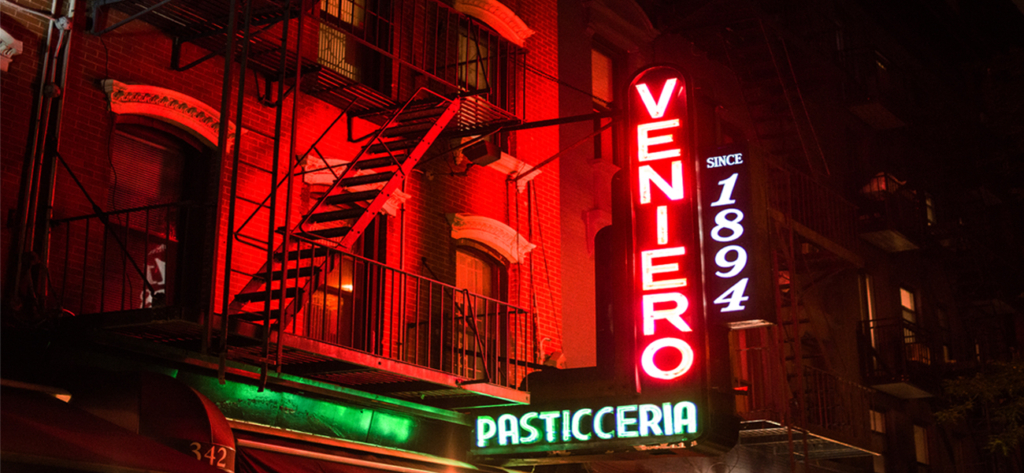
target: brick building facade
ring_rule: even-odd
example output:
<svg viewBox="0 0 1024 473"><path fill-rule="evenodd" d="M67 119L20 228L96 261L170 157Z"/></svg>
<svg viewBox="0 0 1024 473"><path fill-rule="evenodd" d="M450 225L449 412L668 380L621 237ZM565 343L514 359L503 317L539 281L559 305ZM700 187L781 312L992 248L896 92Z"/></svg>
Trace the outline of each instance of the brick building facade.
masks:
<svg viewBox="0 0 1024 473"><path fill-rule="evenodd" d="M983 362L1014 359L1020 322L1020 270L998 266L1022 255L993 256L1021 241L1019 182L999 187L967 173L958 156L971 155L1012 175L1021 150L985 134L975 93L1006 93L999 76L982 81L949 70L989 63L1020 19L1017 9L1004 10L1006 25L979 33L980 9L876 7L866 2L635 2L631 0L375 0L164 2L137 0L89 2L4 2L3 31L24 45L3 74L2 174L5 402L4 435L27 439L3 455L4 468L112 468L199 472L201 464L240 471L437 471L524 468L601 471L968 471L1012 468L1014 458L990 459L972 426L937 423L941 378L969 372ZM632 338L631 320L602 309L602 261L596 234L613 223L612 177L629 163L629 132L623 112L633 73L650 64L672 64L691 77L697 148L747 144L755 179L750 262L759 266L758 321L728 329L728 353L716 350L707 363L730 367L731 385L709 387L736 444L714 455L669 448L670 455L565 457L563 453L485 458L470 456L474 412L496 406L522 406L557 398L585 399L621 387L622 338ZM889 27L896 20L916 25L909 35ZM95 438L121 438L121 454ZM961 40L928 45L952 30ZM973 230L998 226L998 237ZM67 449L68 438L87 446Z"/></svg>

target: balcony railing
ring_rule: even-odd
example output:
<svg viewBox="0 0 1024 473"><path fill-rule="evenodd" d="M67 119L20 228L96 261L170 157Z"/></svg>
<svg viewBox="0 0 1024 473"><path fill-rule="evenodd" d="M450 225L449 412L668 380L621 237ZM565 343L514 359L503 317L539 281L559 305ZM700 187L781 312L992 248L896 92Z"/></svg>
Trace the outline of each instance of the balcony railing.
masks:
<svg viewBox="0 0 1024 473"><path fill-rule="evenodd" d="M195 246L184 243L201 223L202 207L187 203L174 203L107 212L53 220L48 271L53 298L65 310L79 315L178 305L188 297L182 291L183 262L187 259L197 261L200 255L193 253Z"/></svg>
<svg viewBox="0 0 1024 473"><path fill-rule="evenodd" d="M308 92L328 100L336 94L344 102L353 88L368 87L394 102L402 102L419 88L424 87L443 95L461 94L465 97L463 109L456 122L457 130L464 132L491 125L521 120L525 117L525 50L500 36L484 24L436 0L325 0L321 3L318 63L323 67L316 86L307 88Z"/></svg>
<svg viewBox="0 0 1024 473"><path fill-rule="evenodd" d="M747 424L754 425L764 421L780 425L790 424L793 428L804 429L816 438L816 442L836 444L826 450L835 450L832 454L836 456L854 456L862 454L859 450L865 448L870 444L868 410L872 390L857 383L847 380L827 371L807 366L802 367L803 406L801 411L799 402L801 385L797 376L787 371L769 345L744 349L738 356L744 366L741 383L750 386L747 396L737 397L737 411ZM755 444L762 442L754 439L760 434L752 431L744 434L749 439L744 442ZM856 446L853 450L838 448L839 444Z"/></svg>
<svg viewBox="0 0 1024 473"><path fill-rule="evenodd" d="M769 204L771 209L785 215L791 215L793 221L847 250L852 252L856 247L857 210L855 205L845 199L833 190L801 172L770 163L769 173L770 179Z"/></svg>
<svg viewBox="0 0 1024 473"><path fill-rule="evenodd" d="M940 361L937 356L939 352L934 347L932 334L916 324L901 318L890 318L862 322L862 337L870 356L864 358L865 364L865 377L875 383L910 380L924 381L935 374L936 366Z"/></svg>
<svg viewBox="0 0 1024 473"><path fill-rule="evenodd" d="M862 189L862 202L859 220L859 233L861 237L887 251L896 252L917 249L926 232L926 208L918 194L904 186L889 174L881 173Z"/></svg>
<svg viewBox="0 0 1024 473"><path fill-rule="evenodd" d="M296 315L285 323L286 333L448 373L464 378L517 389L534 363L536 328L531 315L526 309L445 283L396 269L368 259L301 241L293 251L319 255L304 261L284 282L285 287L306 286L299 300ZM308 282L300 282L300 274L318 274Z"/></svg>

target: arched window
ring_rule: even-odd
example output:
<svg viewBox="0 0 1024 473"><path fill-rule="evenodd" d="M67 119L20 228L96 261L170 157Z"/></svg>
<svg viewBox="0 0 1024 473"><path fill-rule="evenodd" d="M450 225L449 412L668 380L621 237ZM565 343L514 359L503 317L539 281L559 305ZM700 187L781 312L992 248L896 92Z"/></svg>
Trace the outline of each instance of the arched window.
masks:
<svg viewBox="0 0 1024 473"><path fill-rule="evenodd" d="M481 250L478 245L469 246L464 244L456 248L456 287L468 290L472 293L497 300L505 300L505 296L507 281L505 265L496 258Z"/></svg>
<svg viewBox="0 0 1024 473"><path fill-rule="evenodd" d="M202 198L205 188L205 147L195 138L174 127L157 120L135 116L122 116L110 135L107 210L110 214L105 238L103 309L107 311L166 306L175 304L178 275L182 273L181 256L185 251L186 234L202 226L201 220L189 213Z"/></svg>

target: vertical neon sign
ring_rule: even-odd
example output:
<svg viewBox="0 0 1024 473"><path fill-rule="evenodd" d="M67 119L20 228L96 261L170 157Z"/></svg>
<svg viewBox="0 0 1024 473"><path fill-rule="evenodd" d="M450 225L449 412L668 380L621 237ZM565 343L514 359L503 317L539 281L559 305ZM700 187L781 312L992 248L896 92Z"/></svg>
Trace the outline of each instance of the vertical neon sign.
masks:
<svg viewBox="0 0 1024 473"><path fill-rule="evenodd" d="M642 391L676 390L683 385L699 386L703 376L703 324L703 309L700 241L697 230L692 126L688 109L688 82L679 71L671 67L654 66L639 73L629 87L630 118L630 180L633 223L632 267L637 361L637 370Z"/></svg>

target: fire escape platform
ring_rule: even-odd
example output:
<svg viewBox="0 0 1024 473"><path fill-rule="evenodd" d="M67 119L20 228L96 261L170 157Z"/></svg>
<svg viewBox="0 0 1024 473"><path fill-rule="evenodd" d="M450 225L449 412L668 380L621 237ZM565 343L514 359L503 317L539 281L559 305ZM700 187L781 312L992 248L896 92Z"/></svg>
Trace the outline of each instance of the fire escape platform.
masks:
<svg viewBox="0 0 1024 473"><path fill-rule="evenodd" d="M794 456L803 457L804 453L803 443L806 437L807 447L807 460L817 460L862 457L880 455L878 453L810 432L795 428L790 429L779 423L768 420L742 421L739 434L739 444L747 447L769 452L776 455L788 455L790 451L790 435L792 435L792 449Z"/></svg>
<svg viewBox="0 0 1024 473"><path fill-rule="evenodd" d="M858 268L864 267L864 261L861 256L808 227L792 219L787 219L785 215L780 211L776 209L769 209L770 215L773 220L785 226L792 227L793 231L798 234L811 243L832 253Z"/></svg>
<svg viewBox="0 0 1024 473"><path fill-rule="evenodd" d="M439 408L456 409L525 404L530 402L530 392L475 380L407 362L285 333L283 337L281 368L283 373ZM193 351L200 345L204 329L199 314L178 308L143 309L78 316L72 322L70 329L96 328L136 339ZM258 341L262 335L262 325L232 319L230 330L232 343L227 356L228 360L256 366L262 363L262 347ZM270 338L270 353L277 351L276 331ZM214 326L220 325L220 316L214 316Z"/></svg>

